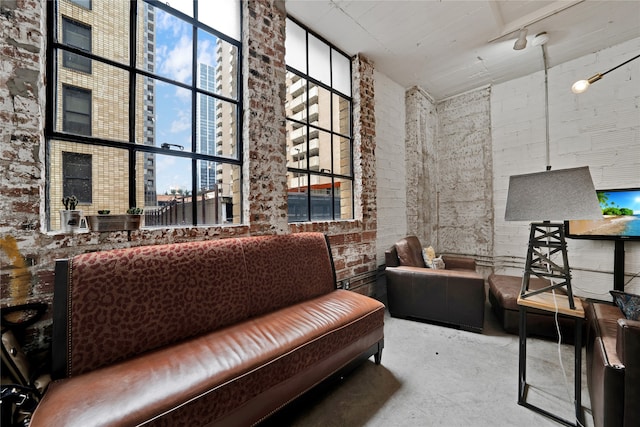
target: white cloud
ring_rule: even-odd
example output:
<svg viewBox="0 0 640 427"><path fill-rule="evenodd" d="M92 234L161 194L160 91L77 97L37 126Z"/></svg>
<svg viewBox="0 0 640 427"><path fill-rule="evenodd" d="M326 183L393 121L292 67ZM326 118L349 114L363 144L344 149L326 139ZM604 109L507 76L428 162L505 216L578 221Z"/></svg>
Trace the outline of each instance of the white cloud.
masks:
<svg viewBox="0 0 640 427"><path fill-rule="evenodd" d="M160 65L160 72L164 75L180 82L190 83L192 74L192 42L190 37L183 35L171 49L164 45L159 48L165 55L159 55Z"/></svg>
<svg viewBox="0 0 640 427"><path fill-rule="evenodd" d="M191 126L191 115L184 111L177 111L177 118L171 122L170 133L179 133L188 130L190 130Z"/></svg>

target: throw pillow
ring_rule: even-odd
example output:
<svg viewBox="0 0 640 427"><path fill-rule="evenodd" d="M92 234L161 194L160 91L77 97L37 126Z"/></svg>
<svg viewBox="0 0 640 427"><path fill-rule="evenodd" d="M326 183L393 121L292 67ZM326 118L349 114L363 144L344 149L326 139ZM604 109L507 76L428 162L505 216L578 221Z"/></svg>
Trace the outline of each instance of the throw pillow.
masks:
<svg viewBox="0 0 640 427"><path fill-rule="evenodd" d="M425 247L422 252L424 261L427 267L429 268L433 268L433 261L435 257L435 252L432 246L428 246L430 247Z"/></svg>
<svg viewBox="0 0 640 427"><path fill-rule="evenodd" d="M640 320L640 296L620 291L613 291L613 290L609 292L612 296L615 303L620 309L624 314L627 319L632 320Z"/></svg>
<svg viewBox="0 0 640 427"><path fill-rule="evenodd" d="M435 269L445 269L445 264L441 256L440 257L434 258L432 264L432 268Z"/></svg>

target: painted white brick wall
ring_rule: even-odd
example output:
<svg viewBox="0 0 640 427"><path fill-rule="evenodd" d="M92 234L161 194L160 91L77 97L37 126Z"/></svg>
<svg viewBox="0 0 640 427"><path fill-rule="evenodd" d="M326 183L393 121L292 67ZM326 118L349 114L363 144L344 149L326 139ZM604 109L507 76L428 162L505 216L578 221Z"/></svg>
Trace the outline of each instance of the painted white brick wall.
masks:
<svg viewBox="0 0 640 427"><path fill-rule="evenodd" d="M585 93L577 95L569 91L573 82L607 70L632 57L640 50L640 37L624 43L548 69L550 164L554 170L588 165L596 188L604 189L640 186L640 61L632 62L612 72L596 83ZM506 274L522 274L527 247L529 225L524 222L504 222L504 215L509 175L543 171L546 167L545 150L544 72L540 71L519 79L492 87L491 112L493 147L493 189L495 215L494 236L494 260L496 272ZM574 292L580 296L610 300L608 291L613 288L613 241L567 240ZM640 294L640 278L631 276L640 272L640 242L626 242L625 282L627 291Z"/></svg>
<svg viewBox="0 0 640 427"><path fill-rule="evenodd" d="M384 264L384 251L396 242L400 238L405 236L407 231L406 208L406 179L404 143L405 139L405 89L378 71L374 72L375 84L376 155L377 199L377 265Z"/></svg>

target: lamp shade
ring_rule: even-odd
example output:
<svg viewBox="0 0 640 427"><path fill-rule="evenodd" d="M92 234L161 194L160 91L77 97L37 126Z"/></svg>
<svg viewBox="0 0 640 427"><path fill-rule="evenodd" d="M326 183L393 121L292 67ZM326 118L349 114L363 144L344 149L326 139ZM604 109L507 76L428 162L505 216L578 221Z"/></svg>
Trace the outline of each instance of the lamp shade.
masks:
<svg viewBox="0 0 640 427"><path fill-rule="evenodd" d="M505 215L505 221L559 221L581 219L601 219L602 215L597 196L588 167L574 168L511 176L509 180L509 185Z"/></svg>

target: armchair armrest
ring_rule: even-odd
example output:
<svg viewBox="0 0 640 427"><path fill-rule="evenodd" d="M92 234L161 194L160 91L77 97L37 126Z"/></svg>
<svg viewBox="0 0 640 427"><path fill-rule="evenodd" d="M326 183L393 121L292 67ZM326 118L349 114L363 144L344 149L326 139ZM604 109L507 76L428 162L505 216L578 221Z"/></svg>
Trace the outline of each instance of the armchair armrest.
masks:
<svg viewBox="0 0 640 427"><path fill-rule="evenodd" d="M446 270L470 270L475 271L476 267L475 259L467 257L458 256L452 255L443 255L442 258L445 263Z"/></svg>
<svg viewBox="0 0 640 427"><path fill-rule="evenodd" d="M622 318L617 320L617 330L616 351L619 357L625 366L624 373L624 426L640 425L640 409L637 404L640 400L640 321L635 321Z"/></svg>
<svg viewBox="0 0 640 427"><path fill-rule="evenodd" d="M385 261L386 267L395 267L399 266L399 262L397 252L397 251L394 246L393 248L389 249L385 251Z"/></svg>

